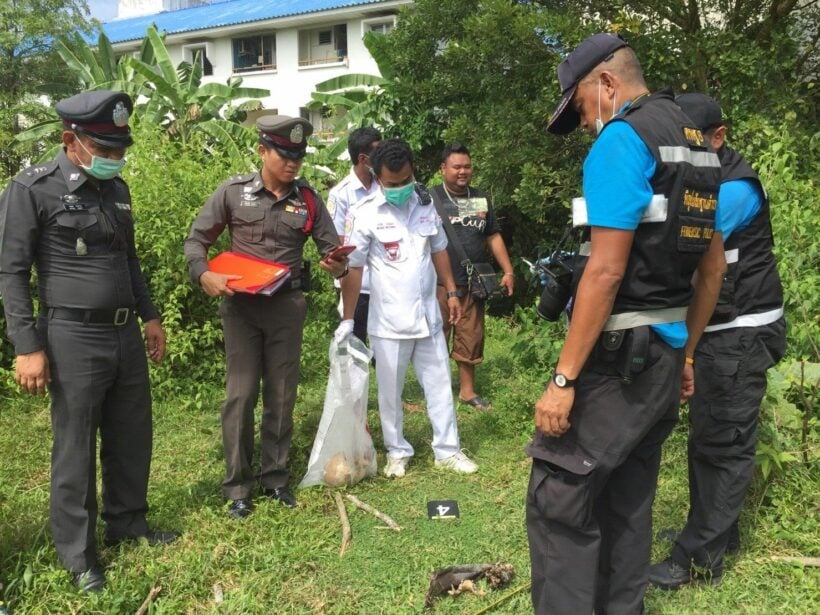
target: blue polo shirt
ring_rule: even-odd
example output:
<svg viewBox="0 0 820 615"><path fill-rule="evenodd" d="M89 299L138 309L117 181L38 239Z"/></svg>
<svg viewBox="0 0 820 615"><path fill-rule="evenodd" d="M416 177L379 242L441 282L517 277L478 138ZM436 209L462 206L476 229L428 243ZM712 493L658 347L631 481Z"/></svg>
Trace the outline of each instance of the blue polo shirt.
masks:
<svg viewBox="0 0 820 615"><path fill-rule="evenodd" d="M636 229L653 196L653 191L650 181L656 171L656 163L650 151L641 138L627 122L616 119L610 122L595 141L585 160L583 168L583 192L586 200L589 225L631 231ZM684 347L688 336L685 321L652 325L652 329L672 348ZM715 226L715 231L722 231L721 206L722 190L719 196Z"/></svg>
<svg viewBox="0 0 820 615"><path fill-rule="evenodd" d="M716 228L722 229L724 241L728 239L730 235L746 228L760 211L763 204L763 196L757 183L748 179L739 179L722 183L719 190L718 205L716 212Z"/></svg>

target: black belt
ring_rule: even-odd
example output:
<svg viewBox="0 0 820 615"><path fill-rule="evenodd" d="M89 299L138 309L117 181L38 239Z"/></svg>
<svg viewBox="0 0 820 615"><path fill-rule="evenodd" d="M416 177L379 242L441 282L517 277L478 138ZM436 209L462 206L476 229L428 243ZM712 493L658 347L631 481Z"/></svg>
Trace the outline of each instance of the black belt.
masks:
<svg viewBox="0 0 820 615"><path fill-rule="evenodd" d="M134 314L133 308L97 309L63 308L55 308L53 307L48 309L48 315L49 319L55 319L82 322L86 324L109 324L117 326L122 326L128 323L128 322Z"/></svg>

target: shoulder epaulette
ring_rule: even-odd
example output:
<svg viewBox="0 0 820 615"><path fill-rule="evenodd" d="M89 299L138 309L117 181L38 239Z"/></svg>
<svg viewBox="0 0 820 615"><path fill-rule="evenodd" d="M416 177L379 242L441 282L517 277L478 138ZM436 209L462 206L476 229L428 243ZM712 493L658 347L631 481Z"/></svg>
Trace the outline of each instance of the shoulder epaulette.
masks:
<svg viewBox="0 0 820 615"><path fill-rule="evenodd" d="M29 187L41 179L50 175L58 168L58 161L55 159L40 165L31 166L20 173L15 177L15 181Z"/></svg>
<svg viewBox="0 0 820 615"><path fill-rule="evenodd" d="M248 173L244 174L240 174L234 175L230 177L226 181L226 183L231 184L246 183L254 177L255 173Z"/></svg>

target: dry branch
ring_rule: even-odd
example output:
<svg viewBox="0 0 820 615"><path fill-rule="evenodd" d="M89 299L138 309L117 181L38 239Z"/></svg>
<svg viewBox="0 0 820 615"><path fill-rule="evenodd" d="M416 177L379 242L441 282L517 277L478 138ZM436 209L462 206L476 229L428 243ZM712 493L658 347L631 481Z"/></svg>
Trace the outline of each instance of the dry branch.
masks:
<svg viewBox="0 0 820 615"><path fill-rule="evenodd" d="M160 586L158 586L151 589L148 595L143 602L139 608L136 612L136 615L145 615L147 612L150 605L155 599L162 589Z"/></svg>
<svg viewBox="0 0 820 615"><path fill-rule="evenodd" d="M342 540L340 549L339 558L343 557L351 541L351 530L349 521L344 502L338 492L335 492L334 495L338 510L342 527Z"/></svg>
<svg viewBox="0 0 820 615"><path fill-rule="evenodd" d="M363 502L355 496L346 493L346 498L356 505L359 508L375 516L386 524L391 529L395 531L399 531L402 529L392 518L376 509Z"/></svg>

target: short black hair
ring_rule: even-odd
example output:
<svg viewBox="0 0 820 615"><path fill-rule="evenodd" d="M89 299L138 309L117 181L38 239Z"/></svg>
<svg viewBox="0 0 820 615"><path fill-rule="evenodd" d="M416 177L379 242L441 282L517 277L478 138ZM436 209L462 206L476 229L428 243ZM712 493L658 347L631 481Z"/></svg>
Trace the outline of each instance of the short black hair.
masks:
<svg viewBox="0 0 820 615"><path fill-rule="evenodd" d="M381 140L381 133L376 129L372 127L363 127L352 131L348 137L348 151L350 158L352 164L356 164L360 154L370 155L373 149L373 143Z"/></svg>
<svg viewBox="0 0 820 615"><path fill-rule="evenodd" d="M378 176L381 172L383 167L387 167L388 171L399 172L408 162L413 167L414 160L412 151L407 142L399 138L391 138L380 143L371 155L370 159L373 171Z"/></svg>
<svg viewBox="0 0 820 615"><path fill-rule="evenodd" d="M459 142L452 142L445 147L442 152L441 162L445 164L450 155L458 153L470 156L470 153L468 149L463 143Z"/></svg>

